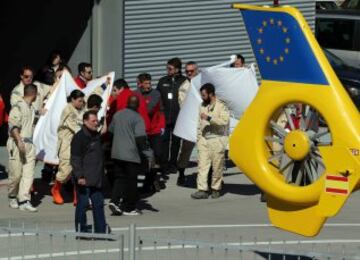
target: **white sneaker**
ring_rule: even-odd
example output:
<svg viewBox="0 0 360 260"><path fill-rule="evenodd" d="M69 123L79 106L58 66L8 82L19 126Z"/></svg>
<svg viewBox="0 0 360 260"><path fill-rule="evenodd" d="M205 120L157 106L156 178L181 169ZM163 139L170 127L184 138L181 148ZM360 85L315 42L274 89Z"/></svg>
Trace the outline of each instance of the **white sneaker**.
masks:
<svg viewBox="0 0 360 260"><path fill-rule="evenodd" d="M31 201L27 201L24 203L19 205L19 209L23 211L36 212L37 212L37 208L33 206L32 205L30 202Z"/></svg>
<svg viewBox="0 0 360 260"><path fill-rule="evenodd" d="M18 202L16 198L9 198L9 207L13 209L18 209L19 207L19 206Z"/></svg>
<svg viewBox="0 0 360 260"><path fill-rule="evenodd" d="M138 210L132 210L134 211L126 212L128 211L123 211L123 212L122 214L126 216L137 216L142 215L142 212Z"/></svg>
<svg viewBox="0 0 360 260"><path fill-rule="evenodd" d="M112 212L113 215L121 215L122 213L122 211L119 207L119 206L114 203L109 203L109 207Z"/></svg>

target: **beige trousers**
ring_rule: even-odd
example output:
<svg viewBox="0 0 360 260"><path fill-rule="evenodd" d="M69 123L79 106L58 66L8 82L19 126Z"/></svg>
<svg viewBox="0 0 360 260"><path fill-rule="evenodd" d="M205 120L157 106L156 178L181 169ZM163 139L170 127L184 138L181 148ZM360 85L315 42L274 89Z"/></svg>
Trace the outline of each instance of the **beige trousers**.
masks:
<svg viewBox="0 0 360 260"><path fill-rule="evenodd" d="M207 139L202 137L197 141L198 151L198 168L197 185L197 189L203 191L208 191L208 176L211 165L213 172L212 174L211 187L212 190L220 191L222 187L223 174L225 158L225 153L228 141L228 137L218 137Z"/></svg>
<svg viewBox="0 0 360 260"><path fill-rule="evenodd" d="M71 147L71 143L67 141L61 141L59 145L58 153L59 161L58 171L56 175L56 180L62 183L63 183L67 182L70 178L72 170L71 163L70 165Z"/></svg>
<svg viewBox="0 0 360 260"><path fill-rule="evenodd" d="M34 177L34 173L36 157L36 150L34 145L30 143L25 143L26 153L23 157L20 153L13 139L9 138L7 145L7 149L9 153L9 175L8 194L9 198L17 198L19 202L24 202L31 199L30 190L32 186Z"/></svg>

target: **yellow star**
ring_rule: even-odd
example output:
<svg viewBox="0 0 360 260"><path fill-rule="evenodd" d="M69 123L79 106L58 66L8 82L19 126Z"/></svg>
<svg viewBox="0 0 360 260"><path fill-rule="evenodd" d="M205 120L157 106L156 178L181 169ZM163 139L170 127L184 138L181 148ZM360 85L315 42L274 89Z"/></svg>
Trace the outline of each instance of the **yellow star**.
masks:
<svg viewBox="0 0 360 260"><path fill-rule="evenodd" d="M285 41L288 45L290 42L291 41L289 37L288 36L285 40Z"/></svg>
<svg viewBox="0 0 360 260"><path fill-rule="evenodd" d="M273 62L274 65L277 65L278 63L277 59L274 59Z"/></svg>
<svg viewBox="0 0 360 260"><path fill-rule="evenodd" d="M284 33L287 33L288 32L288 28L284 27L282 29Z"/></svg>
<svg viewBox="0 0 360 260"><path fill-rule="evenodd" d="M262 44L262 39L260 38L256 40L258 41L257 42L259 45Z"/></svg>
<svg viewBox="0 0 360 260"><path fill-rule="evenodd" d="M283 62L284 61L284 57L282 56L279 57L280 62Z"/></svg>
<svg viewBox="0 0 360 260"><path fill-rule="evenodd" d="M260 50L260 54L264 54L264 49L262 47Z"/></svg>
<svg viewBox="0 0 360 260"><path fill-rule="evenodd" d="M261 35L263 32L263 28L259 28L258 31Z"/></svg>
<svg viewBox="0 0 360 260"><path fill-rule="evenodd" d="M282 21L280 20L277 22L278 26L282 26Z"/></svg>
<svg viewBox="0 0 360 260"><path fill-rule="evenodd" d="M289 53L289 49L287 48L285 48L284 51L287 55Z"/></svg>
<svg viewBox="0 0 360 260"><path fill-rule="evenodd" d="M270 24L272 24L273 26L274 22L274 19L271 18L270 20Z"/></svg>
<svg viewBox="0 0 360 260"><path fill-rule="evenodd" d="M267 22L265 21L262 22L262 23L265 28L267 26Z"/></svg>
<svg viewBox="0 0 360 260"><path fill-rule="evenodd" d="M272 61L271 60L271 59L268 55L266 58L267 63L268 62Z"/></svg>

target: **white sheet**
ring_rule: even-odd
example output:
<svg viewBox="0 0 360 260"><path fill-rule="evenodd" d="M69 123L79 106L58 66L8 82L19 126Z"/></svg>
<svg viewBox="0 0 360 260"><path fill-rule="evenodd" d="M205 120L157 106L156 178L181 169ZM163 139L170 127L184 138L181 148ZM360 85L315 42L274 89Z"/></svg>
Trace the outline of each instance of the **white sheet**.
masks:
<svg viewBox="0 0 360 260"><path fill-rule="evenodd" d="M46 103L45 107L47 111L45 115L41 116L35 128L34 133L33 141L36 147L37 155L37 159L42 160L45 162L53 164L58 164L59 160L57 156L57 130L59 125L61 114L67 103L67 97L75 88L83 91L86 96L90 95L96 87L106 82L108 76L111 79L110 84L104 92L102 96L103 100L102 107L98 114L99 118L105 117L107 106L107 102L111 92L114 79L116 73L112 72L95 80L90 81L85 89L81 90L77 85L68 71L65 70L55 90Z"/></svg>
<svg viewBox="0 0 360 260"><path fill-rule="evenodd" d="M186 97L182 108L179 114L174 131L174 134L184 139L194 142L196 142L196 134L198 122L199 108L202 102L199 91L202 85L206 83L211 83L215 86L217 97L226 103L231 113L230 126L230 133L234 129L238 121L256 95L258 90L258 85L254 65L244 68L229 68L228 66L231 61L229 63L225 63L220 65L208 68L202 70L200 74L192 80L190 89Z"/></svg>

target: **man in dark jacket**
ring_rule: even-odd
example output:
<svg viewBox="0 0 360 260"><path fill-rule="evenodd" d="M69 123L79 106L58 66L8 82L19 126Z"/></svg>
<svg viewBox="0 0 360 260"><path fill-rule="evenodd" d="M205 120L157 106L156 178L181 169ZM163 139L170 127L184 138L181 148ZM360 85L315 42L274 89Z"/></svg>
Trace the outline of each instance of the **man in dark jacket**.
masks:
<svg viewBox="0 0 360 260"><path fill-rule="evenodd" d="M186 77L181 74L181 68L182 64L180 58L171 58L167 63L167 70L168 74L160 79L158 83L157 90L160 92L162 101L164 107L164 111L166 120L166 125L165 132L163 136L163 143L164 147L163 158L163 162L168 164L167 169L168 172L174 173L178 172L176 167L180 145L180 138L174 135L173 132L175 125L180 109L178 101L179 89L180 85L186 80ZM170 160L169 157L169 152L170 154Z"/></svg>
<svg viewBox="0 0 360 260"><path fill-rule="evenodd" d="M109 128L109 132L113 134L113 142L111 154L112 159L114 159L115 167L114 175L115 179L113 185L111 200L108 206L114 215L119 215L136 216L142 214L136 207L139 198L137 188L137 177L142 170L142 162L147 159L149 167L151 167L153 160L152 150L148 147L144 121L137 111L139 106L139 97L134 95L129 97L128 101L127 108L120 111L115 114ZM122 199L121 205L119 205L120 199Z"/></svg>
<svg viewBox="0 0 360 260"><path fill-rule="evenodd" d="M101 190L103 182L104 168L104 159L100 135L97 130L99 124L96 111L90 110L83 115L83 126L81 130L75 134L71 143L71 163L73 170L73 174L76 180L78 197L78 201L75 214L75 227L77 232L88 232L87 226L86 211L90 199L92 204L94 223L94 229L95 233L106 233L106 224L104 210L104 198Z"/></svg>

